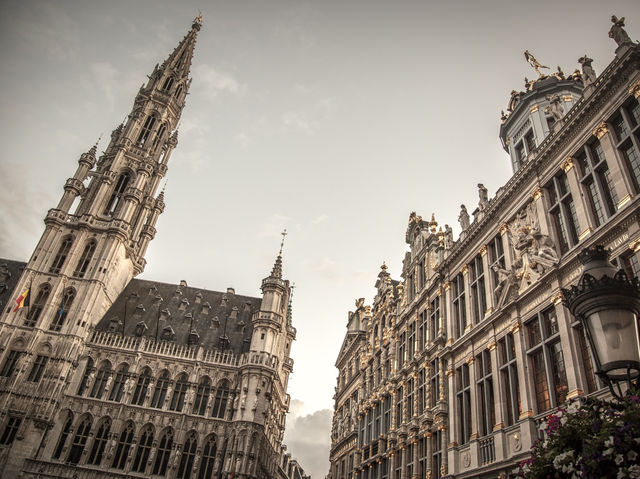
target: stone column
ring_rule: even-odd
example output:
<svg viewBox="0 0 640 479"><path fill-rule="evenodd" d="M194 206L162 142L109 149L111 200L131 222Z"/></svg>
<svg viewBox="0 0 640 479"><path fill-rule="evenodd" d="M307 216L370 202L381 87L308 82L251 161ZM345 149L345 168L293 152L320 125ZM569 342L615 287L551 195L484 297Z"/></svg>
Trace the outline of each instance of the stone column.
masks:
<svg viewBox="0 0 640 479"><path fill-rule="evenodd" d="M533 409L534 405L531 401L535 401L534 393L531 389L526 373L529 369L527 364L526 345L523 335L523 332L518 318L516 317L512 322L510 329L513 335L514 341L514 346L516 353L516 361L518 373L518 381L520 393L521 407L520 419L534 416Z"/></svg>
<svg viewBox="0 0 640 479"><path fill-rule="evenodd" d="M425 433L426 447L426 456L424 464L425 464L425 477L430 477L429 474L433 466L432 461L433 455L432 434L429 430Z"/></svg>
<svg viewBox="0 0 640 479"><path fill-rule="evenodd" d="M488 247L484 245L480 248L479 253L482 258L483 269L484 273L484 289L486 308L484 312L484 317L490 315L495 309L495 303L493 291L495 287L493 284L491 271L488 253Z"/></svg>
<svg viewBox="0 0 640 479"><path fill-rule="evenodd" d="M389 479L401 479L397 477L396 476L396 451L392 449L390 452L390 464Z"/></svg>
<svg viewBox="0 0 640 479"><path fill-rule="evenodd" d="M575 164L576 160L572 157L568 157L561 166L567 176L578 219L579 226L578 227L578 242L585 238L595 229L595 225L590 216L590 208L585 197L582 193L581 185L578 176L578 169Z"/></svg>
<svg viewBox="0 0 640 479"><path fill-rule="evenodd" d="M476 381L475 356L471 356L466 360L469 370L469 383L471 402L471 419L470 442L476 440L479 436L478 415L479 413L478 408L479 402L477 396Z"/></svg>
<svg viewBox="0 0 640 479"><path fill-rule="evenodd" d="M419 442L415 437L412 441L413 447L413 457L412 461L413 463L412 474L411 479L419 479L418 471L419 467L419 456L418 452L419 448Z"/></svg>
<svg viewBox="0 0 640 479"><path fill-rule="evenodd" d="M406 445L403 444L401 447L401 472L400 479L407 479L407 450Z"/></svg>

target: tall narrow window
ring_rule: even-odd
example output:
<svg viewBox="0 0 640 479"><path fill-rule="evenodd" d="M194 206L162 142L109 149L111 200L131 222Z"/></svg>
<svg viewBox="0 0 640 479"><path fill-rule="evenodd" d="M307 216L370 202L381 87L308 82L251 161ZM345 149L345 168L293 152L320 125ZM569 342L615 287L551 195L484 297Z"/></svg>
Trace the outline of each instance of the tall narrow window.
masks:
<svg viewBox="0 0 640 479"><path fill-rule="evenodd" d="M180 84L177 88L175 93L174 94L174 98L179 99L181 95L183 90L183 86L181 85Z"/></svg>
<svg viewBox="0 0 640 479"><path fill-rule="evenodd" d="M11 377L16 368L18 361L24 352L16 350L11 350L8 354L6 359L0 372L0 377Z"/></svg>
<svg viewBox="0 0 640 479"><path fill-rule="evenodd" d="M112 464L112 467L118 469L123 469L125 465L131 447L133 442L134 430L134 424L131 422L127 422L124 427L120 435Z"/></svg>
<svg viewBox="0 0 640 479"><path fill-rule="evenodd" d="M157 408L162 408L163 406L170 380L168 371L164 370L162 374L157 380L153 395L151 402L150 407Z"/></svg>
<svg viewBox="0 0 640 479"><path fill-rule="evenodd" d="M112 373L110 363L104 362L98 370L90 393L90 397L94 398L101 399L106 387L106 385Z"/></svg>
<svg viewBox="0 0 640 479"><path fill-rule="evenodd" d="M640 111L640 105L634 97L630 102L621 109L618 114L611 122L617 141L616 145L618 149L622 154L637 192L640 192L640 128L638 120L638 115Z"/></svg>
<svg viewBox="0 0 640 479"><path fill-rule="evenodd" d="M149 137L158 119L153 115L149 115L146 119L139 134L136 142L136 146L140 147L144 147L145 143Z"/></svg>
<svg viewBox="0 0 640 479"><path fill-rule="evenodd" d="M414 412L414 380L410 378L407 382L407 395L406 399L407 403L407 420L409 421L413 418Z"/></svg>
<svg viewBox="0 0 640 479"><path fill-rule="evenodd" d="M7 423L0 439L0 445L8 445L13 443L19 427L20 427L22 419L18 417L9 417Z"/></svg>
<svg viewBox="0 0 640 479"><path fill-rule="evenodd" d="M420 369L418 375L418 400L417 411L418 415L422 415L426 408L426 370L424 367Z"/></svg>
<svg viewBox="0 0 640 479"><path fill-rule="evenodd" d="M147 395L149 384L151 379L150 372L150 368L145 368L139 376L137 380L136 386L132 397L131 404L136 405L143 405L145 399Z"/></svg>
<svg viewBox="0 0 640 479"><path fill-rule="evenodd" d="M74 300L75 296L75 290L72 288L67 288L64 292L61 302L58 309L54 314L54 318L50 326L50 330L55 331L60 331L63 325Z"/></svg>
<svg viewBox="0 0 640 479"><path fill-rule="evenodd" d="M91 428L92 422L90 416L85 416L78 426L67 457L67 463L75 465L79 463L83 451Z"/></svg>
<svg viewBox="0 0 640 479"><path fill-rule="evenodd" d="M167 428L161 437L158 447L152 473L154 475L164 475L166 474L169 458L173 444L173 431Z"/></svg>
<svg viewBox="0 0 640 479"><path fill-rule="evenodd" d="M498 234L489 243L488 247L491 274L492 284L496 304L500 301L505 284L500 284L500 271L505 269L505 261L502 234Z"/></svg>
<svg viewBox="0 0 640 479"><path fill-rule="evenodd" d="M65 237L60 246L52 264L49 270L49 273L58 274L61 270L65 262L70 250L73 243L73 237Z"/></svg>
<svg viewBox="0 0 640 479"><path fill-rule="evenodd" d="M396 403L395 407L396 409L395 413L396 423L396 427L399 427L404 422L403 409L403 387L401 386L396 389Z"/></svg>
<svg viewBox="0 0 640 479"><path fill-rule="evenodd" d="M565 402L568 389L564 360L555 308L552 307L540 313L526 324L529 348L527 352L529 357L532 370L537 408L537 412L542 413Z"/></svg>
<svg viewBox="0 0 640 479"><path fill-rule="evenodd" d="M428 343L428 330L427 317L428 315L427 310L423 310L419 313L418 324L419 322L418 333L418 339L419 343L418 348L421 351L425 349Z"/></svg>
<svg viewBox="0 0 640 479"><path fill-rule="evenodd" d="M574 329L574 334L577 341L580 355L581 363L584 369L585 378L586 382L585 393L590 393L599 389L594 372L593 362L590 351L587 345L582 324L576 321L577 324L573 325Z"/></svg>
<svg viewBox="0 0 640 479"><path fill-rule="evenodd" d="M461 337L464 333L467 325L466 314L466 306L464 282L464 275L460 272L454 279L452 283L453 310L456 328L456 337Z"/></svg>
<svg viewBox="0 0 640 479"><path fill-rule="evenodd" d="M128 364L123 364L117 370L109 396L109 400L118 402L121 401L122 397L124 393L124 387L128 377Z"/></svg>
<svg viewBox="0 0 640 479"><path fill-rule="evenodd" d="M172 76L170 76L166 78L163 84L162 89L163 90L166 92L170 91L173 85L175 80L174 79Z"/></svg>
<svg viewBox="0 0 640 479"><path fill-rule="evenodd" d="M119 176L113 191L108 201L104 210L103 214L108 216L112 216L115 212L128 185L132 176L128 172L124 172Z"/></svg>
<svg viewBox="0 0 640 479"><path fill-rule="evenodd" d="M111 424L111 420L108 418L103 419L96 433L89 457L87 462L91 465L99 465L101 464L105 449L109 436Z"/></svg>
<svg viewBox="0 0 640 479"><path fill-rule="evenodd" d="M208 479L213 478L214 470L215 459L217 450L216 437L212 435L205 439L205 444L203 449L201 462L199 470L198 479Z"/></svg>
<svg viewBox="0 0 640 479"><path fill-rule="evenodd" d="M87 360L86 366L80 384L78 388L77 395L82 396L88 388L88 384L92 374L95 372L94 363L93 359L89 357Z"/></svg>
<svg viewBox="0 0 640 479"><path fill-rule="evenodd" d="M153 141L152 147L155 148L161 143L165 134L167 130L167 126L166 123L162 123L164 124L161 124L157 131Z"/></svg>
<svg viewBox="0 0 640 479"><path fill-rule="evenodd" d="M37 355L36 359L34 363L30 372L27 380L33 382L39 382L43 374L48 361L49 357L45 355Z"/></svg>
<svg viewBox="0 0 640 479"><path fill-rule="evenodd" d="M405 331L400 334L398 350L398 367L401 368L403 367L405 362L407 358L406 351L406 340L407 336Z"/></svg>
<svg viewBox="0 0 640 479"><path fill-rule="evenodd" d="M71 429L73 422L73 414L70 412L68 412L68 415L63 427L59 438L56 447L52 456L53 459L59 459Z"/></svg>
<svg viewBox="0 0 640 479"><path fill-rule="evenodd" d="M431 479L440 479L441 475L442 457L442 434L440 430L437 430L432 433L431 439L432 445L432 450Z"/></svg>
<svg viewBox="0 0 640 479"><path fill-rule="evenodd" d="M430 313L429 332L430 338L433 342L438 335L440 328L440 297L436 296L430 303Z"/></svg>
<svg viewBox="0 0 640 479"><path fill-rule="evenodd" d="M154 437L154 433L153 426L149 425L146 426L141 435L139 440L133 465L132 470L134 472L145 473L146 466L150 453Z"/></svg>
<svg viewBox="0 0 640 479"><path fill-rule="evenodd" d="M458 436L460 444L465 444L470 441L471 427L471 407L470 384L469 367L467 364L463 364L462 366L456 369L456 393L458 420Z"/></svg>
<svg viewBox="0 0 640 479"><path fill-rule="evenodd" d="M180 462L177 475L177 479L187 479L190 477L194 462L197 445L197 436L195 431L190 431L184 444Z"/></svg>
<svg viewBox="0 0 640 479"><path fill-rule="evenodd" d="M96 248L96 243L94 240L90 240L85 246L85 247L74 272L73 275L80 278L84 277L87 270L89 264L92 258Z"/></svg>
<svg viewBox="0 0 640 479"><path fill-rule="evenodd" d="M416 346L416 321L411 321L409 325L408 344L408 358L413 359L416 350L415 346Z"/></svg>
<svg viewBox="0 0 640 479"><path fill-rule="evenodd" d="M578 219L566 172L562 171L548 183L546 188L549 194L549 211L560 246L561 253L564 253L578 243Z"/></svg>
<svg viewBox="0 0 640 479"><path fill-rule="evenodd" d="M435 358L434 360L430 362L430 371L431 375L430 380L430 402L429 407L435 407L439 399L440 378L439 363L439 359Z"/></svg>
<svg viewBox="0 0 640 479"><path fill-rule="evenodd" d="M170 405L170 410L175 411L182 411L185 399L186 393L189 387L186 374L182 374L178 379L176 383Z"/></svg>
<svg viewBox="0 0 640 479"><path fill-rule="evenodd" d="M35 300L28 310L24 325L28 327L33 327L37 322L48 299L51 289L49 284L45 282L40 288L36 296Z"/></svg>
<svg viewBox="0 0 640 479"><path fill-rule="evenodd" d="M471 310L473 315L474 324L480 323L484 318L486 309L486 300L483 259L481 255L477 255L469 267L471 276L470 281Z"/></svg>
<svg viewBox="0 0 640 479"><path fill-rule="evenodd" d="M195 400L193 406L192 414L204 415L209 398L211 389L210 381L208 377L204 377L200 382L197 387Z"/></svg>
<svg viewBox="0 0 640 479"><path fill-rule="evenodd" d="M509 426L514 424L519 418L521 411L520 391L519 386L515 346L513 334L509 333L498 341L500 361L500 368L499 366L502 394L506 400L507 424Z"/></svg>
<svg viewBox="0 0 640 479"><path fill-rule="evenodd" d="M216 391L216 394L211 414L212 417L220 418L224 418L227 406L229 395L229 389L228 382L222 381L219 385Z"/></svg>
<svg viewBox="0 0 640 479"><path fill-rule="evenodd" d="M577 157L577 161L580 167L581 173L581 181L589 203L591 216L594 222L596 227L604 223L608 217L615 213L618 200L601 144L597 141L589 145L586 145Z"/></svg>
<svg viewBox="0 0 640 479"><path fill-rule="evenodd" d="M479 403L479 418L480 434L483 436L489 435L493 430L495 423L495 408L493 392L493 379L491 365L490 351L486 349L476 356L476 376L477 396Z"/></svg>

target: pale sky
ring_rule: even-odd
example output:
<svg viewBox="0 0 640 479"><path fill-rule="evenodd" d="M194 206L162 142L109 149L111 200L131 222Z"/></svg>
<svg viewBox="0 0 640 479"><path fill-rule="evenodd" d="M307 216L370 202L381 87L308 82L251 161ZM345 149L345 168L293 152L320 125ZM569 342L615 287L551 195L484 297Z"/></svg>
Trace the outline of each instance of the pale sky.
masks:
<svg viewBox="0 0 640 479"><path fill-rule="evenodd" d="M524 59L523 51L528 48L542 64L571 73L584 53L593 58L597 74L612 60L616 44L607 37L611 15L626 16L629 35L640 40L640 1L411 1L353 0L117 1L3 1L0 7L0 145L0 257L26 261L42 234L44 213L58 203L65 180L74 174L79 156L102 135L99 150L106 148L110 133L130 111L134 96L156 63L162 62L187 31L200 10L204 17L192 69L193 82L181 123L178 146L170 159L165 211L158 221L158 234L149 247L144 278L217 290L232 286L238 294L258 296L261 279L270 273L284 227L289 233L284 250L284 273L296 286L293 308L298 337L292 351L295 364L289 389L293 402L285 440L306 471L320 479L328 472L329 427L336 374L334 363L345 333L347 314L359 296L372 301L376 276L384 260L397 280L406 247L404 236L410 211L452 226L457 238L459 205L464 202L471 212L477 203L477 182L485 183L491 196L510 177L510 165L498 138L500 110L506 108L511 89L523 90L524 78L537 76Z"/></svg>

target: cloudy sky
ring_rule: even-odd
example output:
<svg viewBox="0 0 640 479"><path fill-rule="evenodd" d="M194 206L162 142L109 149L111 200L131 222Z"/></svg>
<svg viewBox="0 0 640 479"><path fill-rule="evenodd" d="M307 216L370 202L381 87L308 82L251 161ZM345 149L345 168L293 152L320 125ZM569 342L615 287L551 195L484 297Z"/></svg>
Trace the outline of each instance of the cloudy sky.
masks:
<svg viewBox="0 0 640 479"><path fill-rule="evenodd" d="M527 48L544 64L571 73L584 53L592 57L598 73L611 61L616 44L607 37L611 13L627 17L627 29L633 39L640 39L640 1L450 1L446 2L361 0L111 1L107 2L6 0L0 4L0 128L0 257L27 260L42 231L44 213L58 202L64 182L75 170L78 157L102 135L101 151L111 131L130 111L134 95L155 64L162 61L187 31L200 10L204 17L192 70L193 82L180 129L180 143L169 164L166 208L148 252L146 278L218 290L233 286L239 294L258 295L260 280L268 274L278 250L281 229L289 230L284 256L285 275L295 283L294 322L299 334L293 352L295 367L289 390L293 400L286 438L290 450L316 479L326 474L332 399L336 373L333 365L345 332L347 313L360 296L371 302L375 278L384 260L395 278L399 277L407 223L410 211L452 225L457 237L459 204L475 207L478 181L485 183L491 196L510 176L510 165L498 139L500 109L505 109L511 89L523 89L524 77L536 77L522 55Z"/></svg>

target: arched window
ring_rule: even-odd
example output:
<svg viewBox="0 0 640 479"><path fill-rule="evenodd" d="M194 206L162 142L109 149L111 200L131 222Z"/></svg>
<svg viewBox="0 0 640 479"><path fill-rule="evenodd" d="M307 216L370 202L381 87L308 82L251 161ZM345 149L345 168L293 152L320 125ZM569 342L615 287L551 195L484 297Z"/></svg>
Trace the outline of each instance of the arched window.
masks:
<svg viewBox="0 0 640 479"><path fill-rule="evenodd" d="M36 323L39 318L46 303L48 299L51 289L49 284L46 283L41 286L37 294L33 303L30 307L27 315L25 321L24 325L28 327L33 327Z"/></svg>
<svg viewBox="0 0 640 479"><path fill-rule="evenodd" d="M124 427L120 435L113 462L111 467L118 469L123 469L125 465L131 445L132 445L134 433L134 426L132 422L127 422Z"/></svg>
<svg viewBox="0 0 640 479"><path fill-rule="evenodd" d="M197 446L197 436L195 431L191 431L188 435L184 445L176 479L189 479L191 474Z"/></svg>
<svg viewBox="0 0 640 479"><path fill-rule="evenodd" d="M143 147L146 141L149 137L158 119L153 115L149 115L146 119L140 132L137 139L136 144L139 147Z"/></svg>
<svg viewBox="0 0 640 479"><path fill-rule="evenodd" d="M192 412L193 414L204 415L209 398L211 388L210 381L208 377L204 377L200 382L198 386Z"/></svg>
<svg viewBox="0 0 640 479"><path fill-rule="evenodd" d="M98 370L96 376L93 386L90 393L90 397L94 398L101 399L106 387L106 385L112 373L111 368L111 364L107 361L105 361Z"/></svg>
<svg viewBox="0 0 640 479"><path fill-rule="evenodd" d="M44 354L38 354L35 360L27 380L33 382L39 382L44 372L47 363L49 359L49 356Z"/></svg>
<svg viewBox="0 0 640 479"><path fill-rule="evenodd" d="M229 387L227 381L222 381L219 385L217 389L213 407L211 413L212 417L220 418L224 418L225 412L226 411L229 394Z"/></svg>
<svg viewBox="0 0 640 479"><path fill-rule="evenodd" d="M83 278L87 270L89 264L95 251L96 247L96 240L90 240L85 246L84 250L79 260L73 275L80 278Z"/></svg>
<svg viewBox="0 0 640 479"><path fill-rule="evenodd" d="M183 86L181 85L179 85L174 95L174 98L179 99L181 95L183 90Z"/></svg>
<svg viewBox="0 0 640 479"><path fill-rule="evenodd" d="M59 459L63 449L72 426L73 420L73 415L69 410L66 422L65 422L63 427L57 444L52 457L54 459Z"/></svg>
<svg viewBox="0 0 640 479"><path fill-rule="evenodd" d="M150 372L150 368L145 368L139 376L137 380L136 387L134 393L132 397L131 404L136 405L143 405L145 399L147 394L149 384L151 379Z"/></svg>
<svg viewBox="0 0 640 479"><path fill-rule="evenodd" d="M171 429L167 429L162 436L158 446L152 474L155 475L165 475L166 473L169 458L173 444L173 432Z"/></svg>
<svg viewBox="0 0 640 479"><path fill-rule="evenodd" d="M169 383L169 373L165 370L162 374L157 380L153 395L151 402L150 407L157 408L162 408L166 395Z"/></svg>
<svg viewBox="0 0 640 479"><path fill-rule="evenodd" d="M175 411L182 411L184 403L186 392L189 386L187 380L187 375L183 373L177 380L171 401L170 410Z"/></svg>
<svg viewBox="0 0 640 479"><path fill-rule="evenodd" d="M170 76L166 78L164 83L162 87L162 90L166 92L170 91L173 85L175 80L174 79L172 76Z"/></svg>
<svg viewBox="0 0 640 479"><path fill-rule="evenodd" d="M114 214L126 189L131 178L130 173L124 171L118 178L116 185L108 202L106 206L103 214L110 216Z"/></svg>
<svg viewBox="0 0 640 479"><path fill-rule="evenodd" d="M79 386L77 393L78 396L82 396L85 392L88 386L89 379L92 373L95 371L93 358L88 357L87 362L84 373Z"/></svg>
<svg viewBox="0 0 640 479"><path fill-rule="evenodd" d="M62 300L58 309L55 313L54 318L50 326L50 330L56 331L60 331L62 327L74 300L75 296L75 290L72 288L68 288L64 291Z"/></svg>
<svg viewBox="0 0 640 479"><path fill-rule="evenodd" d="M209 479L213 478L214 472L215 459L217 450L216 438L215 435L212 435L205 439L204 449L203 449L201 462L198 475L198 479Z"/></svg>
<svg viewBox="0 0 640 479"><path fill-rule="evenodd" d="M154 430L152 425L146 426L141 435L139 441L132 469L133 472L137 472L144 473L151 449L154 437Z"/></svg>
<svg viewBox="0 0 640 479"><path fill-rule="evenodd" d="M93 465L100 465L102 461L103 456L110 432L111 421L108 417L103 420L96 433L95 437L89 457L88 464Z"/></svg>
<svg viewBox="0 0 640 479"><path fill-rule="evenodd" d="M91 427L92 421L90 416L85 416L77 427L76 433L73 439L67 458L67 463L74 464L78 464L85 446Z"/></svg>
<svg viewBox="0 0 640 479"><path fill-rule="evenodd" d="M162 140L164 136L167 129L167 127L166 123L162 123L164 124L161 124L157 131L153 141L152 147L155 148Z"/></svg>
<svg viewBox="0 0 640 479"><path fill-rule="evenodd" d="M128 377L128 365L123 363L118 369L116 373L114 381L109 396L109 400L118 402L121 401L124 391L125 383Z"/></svg>
<svg viewBox="0 0 640 479"><path fill-rule="evenodd" d="M62 242L59 249L49 270L49 273L58 274L64 264L69 253L71 247L73 243L73 237L66 237Z"/></svg>

